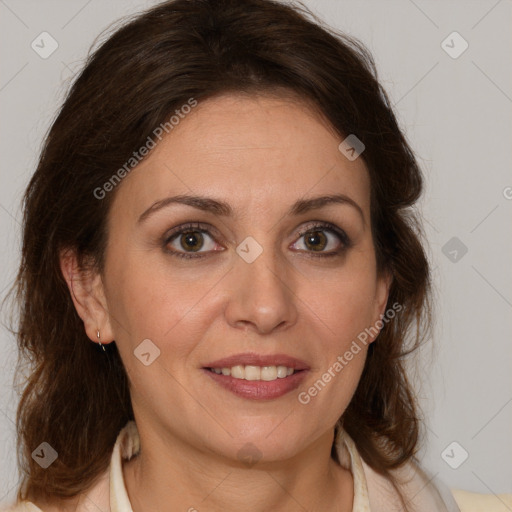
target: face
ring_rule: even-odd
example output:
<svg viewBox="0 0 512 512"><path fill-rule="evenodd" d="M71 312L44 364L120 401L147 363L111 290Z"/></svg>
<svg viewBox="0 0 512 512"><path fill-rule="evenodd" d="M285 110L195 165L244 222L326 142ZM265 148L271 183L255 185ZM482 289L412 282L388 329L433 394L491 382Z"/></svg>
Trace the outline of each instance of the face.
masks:
<svg viewBox="0 0 512 512"><path fill-rule="evenodd" d="M362 158L350 161L337 149L341 141L319 116L298 100L229 95L199 103L157 146L151 154L119 184L108 221L109 237L102 284L110 331L128 371L136 419L182 445L235 460L246 443L252 443L265 460L283 460L294 456L332 432L333 426L346 408L358 384L368 347L360 343L360 351L339 370L335 364L349 349L359 334L376 322L384 311L388 292L388 280L377 274L375 254L371 233L369 176ZM316 200L326 196L338 196L338 200Z"/></svg>

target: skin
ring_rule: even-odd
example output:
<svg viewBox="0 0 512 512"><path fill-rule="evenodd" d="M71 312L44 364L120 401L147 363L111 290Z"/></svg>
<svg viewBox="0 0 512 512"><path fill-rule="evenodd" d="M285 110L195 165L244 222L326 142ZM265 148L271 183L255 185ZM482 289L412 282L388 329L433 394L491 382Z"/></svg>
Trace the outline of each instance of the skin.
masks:
<svg viewBox="0 0 512 512"><path fill-rule="evenodd" d="M115 340L128 373L135 417L141 440L141 453L123 466L125 482L134 512L153 510L244 511L352 511L353 483L351 474L330 457L335 423L347 407L360 379L367 351L367 346L305 406L298 401L298 393L308 389L350 346L359 333L376 322L385 311L390 282L389 276L377 274L370 220L370 179L362 157L350 162L337 148L342 140L316 112L298 99L230 94L201 102L118 187L108 221L109 235L104 274L79 272L73 252L63 253L60 265L89 338L96 343L99 328L103 345ZM265 354L284 353L306 361L310 368L300 388L273 400L257 401L239 397L219 386L200 368L208 362L242 352ZM202 195L225 201L234 209L230 218L178 204L159 210L138 223L139 216L157 201L176 194ZM179 236L166 245L170 229L189 222L199 222L211 231L203 237L202 259L182 259L167 252L174 250L184 252ZM351 242L348 247L326 228L312 228L328 237L323 252L339 252L337 256L321 258L298 233L312 221L330 222L346 232ZM332 194L345 194L360 207L334 203L297 215L286 214L296 200ZM144 339L149 339L160 349L160 357L145 367L132 353ZM254 262L246 263L235 249L249 235L264 249ZM236 456L247 442L256 446L262 458L250 468Z"/></svg>

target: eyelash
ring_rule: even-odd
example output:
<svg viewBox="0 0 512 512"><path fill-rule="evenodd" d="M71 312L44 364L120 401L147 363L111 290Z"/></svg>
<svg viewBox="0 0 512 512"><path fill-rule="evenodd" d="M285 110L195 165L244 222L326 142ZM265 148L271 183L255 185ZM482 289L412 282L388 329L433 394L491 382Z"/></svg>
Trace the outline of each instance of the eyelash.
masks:
<svg viewBox="0 0 512 512"><path fill-rule="evenodd" d="M341 248L334 252L325 253L321 252L316 253L312 251L307 251L308 255L314 257L321 257L321 258L338 256L351 246L351 241L345 232L333 224L323 221L319 222L313 222L309 224L298 233L298 239L311 232L320 231L328 231L336 235L342 244ZM199 223L188 223L175 229L165 237L164 244L164 250L171 255L186 259L199 258L206 257L205 253L181 252L167 249L167 245L175 238L183 233L196 232L205 233L213 237L210 232Z"/></svg>

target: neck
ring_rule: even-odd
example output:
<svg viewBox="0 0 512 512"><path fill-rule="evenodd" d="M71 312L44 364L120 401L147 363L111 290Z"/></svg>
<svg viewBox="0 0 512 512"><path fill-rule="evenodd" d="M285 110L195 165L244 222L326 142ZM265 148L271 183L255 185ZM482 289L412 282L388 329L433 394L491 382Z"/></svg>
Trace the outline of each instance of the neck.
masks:
<svg viewBox="0 0 512 512"><path fill-rule="evenodd" d="M124 479L133 512L146 512L152 510L181 510L191 512L216 511L278 512L303 511L314 512L334 510L344 512L352 512L353 492L353 480L350 471L342 467L330 457L334 432L329 432L291 460L268 462L261 461L250 467L238 461L224 459L197 451L184 443L173 443L172 451L164 446L143 446L141 438L141 453L123 464Z"/></svg>

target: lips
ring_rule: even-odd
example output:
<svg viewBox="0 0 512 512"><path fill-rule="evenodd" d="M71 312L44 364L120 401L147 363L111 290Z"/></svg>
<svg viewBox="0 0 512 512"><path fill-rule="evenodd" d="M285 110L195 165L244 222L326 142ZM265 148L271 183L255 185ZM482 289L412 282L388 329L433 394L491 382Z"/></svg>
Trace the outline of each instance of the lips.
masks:
<svg viewBox="0 0 512 512"><path fill-rule="evenodd" d="M254 400L271 400L276 399L285 395L296 389L304 380L308 372L305 369L284 378L268 382L259 380L249 381L215 373L206 369L201 370L210 378L224 389L239 397Z"/></svg>
<svg viewBox="0 0 512 512"><path fill-rule="evenodd" d="M287 394L298 387L304 381L310 367L303 361L285 354L263 355L251 353L243 353L209 362L202 369L206 375L223 388L240 397L253 400L272 400ZM256 369L263 368L268 372L270 368L277 369L289 369L284 374L280 370L278 378L272 376L265 378L262 371L261 378L256 379L240 378L234 377L228 369L236 369L250 368L252 373Z"/></svg>

